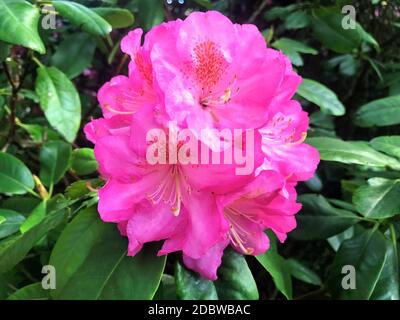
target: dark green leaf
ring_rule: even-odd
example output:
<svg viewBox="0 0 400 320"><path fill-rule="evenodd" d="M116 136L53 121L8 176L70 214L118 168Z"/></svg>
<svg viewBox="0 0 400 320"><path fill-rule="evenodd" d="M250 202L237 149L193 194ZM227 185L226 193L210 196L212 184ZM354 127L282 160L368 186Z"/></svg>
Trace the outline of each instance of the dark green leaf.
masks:
<svg viewBox="0 0 400 320"><path fill-rule="evenodd" d="M8 297L8 300L49 300L50 298L49 291L42 288L42 283L38 282L40 283L36 283L28 285L18 290Z"/></svg>
<svg viewBox="0 0 400 320"><path fill-rule="evenodd" d="M258 300L259 298L257 287L256 283L244 257L238 253L231 249L227 249L224 253L221 265L218 270L218 280L214 283L220 300Z"/></svg>
<svg viewBox="0 0 400 320"><path fill-rule="evenodd" d="M182 300L217 300L218 298L216 289L213 282L209 280L203 279L200 275L196 274L191 271L187 270L178 263L176 263L175 272L175 279L177 294L178 298Z"/></svg>
<svg viewBox="0 0 400 320"><path fill-rule="evenodd" d="M159 285L165 262L165 257L156 257L158 247L154 245L147 245L134 257L127 257L127 240L120 235L115 225L102 222L99 217L96 209L93 207L80 212L64 230L58 240L51 254L50 263L57 269L57 288L51 292L52 297L58 299L143 299L152 299Z"/></svg>
<svg viewBox="0 0 400 320"><path fill-rule="evenodd" d="M312 270L308 267L302 263L294 259L289 259L288 258L287 263L289 267L291 275L295 278L304 282L307 283L319 286L322 283L320 277Z"/></svg>
<svg viewBox="0 0 400 320"><path fill-rule="evenodd" d="M144 30L148 30L154 26L161 23L164 19L164 6L162 0L147 0L145 1L139 1L138 6L138 13L137 17L138 23Z"/></svg>
<svg viewBox="0 0 400 320"><path fill-rule="evenodd" d="M285 18L285 22L284 25L286 29L300 29L306 27L310 24L310 19L307 13L303 11L296 11L291 13Z"/></svg>
<svg viewBox="0 0 400 320"><path fill-rule="evenodd" d="M57 226L64 220L66 211L64 208L47 215L40 223L29 230L25 233L6 240L0 243L0 273L6 272L12 268L22 260L26 255L42 237Z"/></svg>
<svg viewBox="0 0 400 320"><path fill-rule="evenodd" d="M398 245L395 241L394 243L387 239L386 242L386 256L385 263L377 283L371 296L371 300L399 300L399 264L397 251L398 250L394 247Z"/></svg>
<svg viewBox="0 0 400 320"><path fill-rule="evenodd" d="M63 176L70 165L72 148L70 144L62 141L50 141L43 145L40 152L39 158L41 166L40 169L40 179L46 186L50 186L57 183Z"/></svg>
<svg viewBox="0 0 400 320"><path fill-rule="evenodd" d="M381 276L386 256L386 244L384 236L378 230L368 230L353 238L343 241L336 255L333 263L330 269L330 273L327 282L327 286L334 298L347 299L370 299L376 287L378 281ZM355 271L356 289L344 289L341 282L345 280L346 273L342 273L342 268L348 265L353 266Z"/></svg>
<svg viewBox="0 0 400 320"><path fill-rule="evenodd" d="M361 43L361 38L360 33L357 28L353 29L344 29L342 26L343 15L332 8L322 8L313 11L314 22L313 27L314 33L317 39L326 47L338 53L351 53L354 49L358 48Z"/></svg>
<svg viewBox="0 0 400 320"><path fill-rule="evenodd" d="M256 256L257 259L265 269L272 277L276 287L287 299L292 299L292 282L290 273L290 269L285 259L278 254L277 247L275 236L272 235L272 233L268 233L270 240L270 248L263 254Z"/></svg>
<svg viewBox="0 0 400 320"><path fill-rule="evenodd" d="M31 173L24 163L17 158L11 155L6 153L0 152L0 193L13 194L24 194L30 191L34 188L34 182L33 177Z"/></svg>
<svg viewBox="0 0 400 320"><path fill-rule="evenodd" d="M352 225L359 221L359 219L356 215L349 211L333 207L322 195L310 194L301 195L298 200L303 204L302 209L297 216L297 228L289 235L297 239L305 240L320 239L325 239L341 232L348 228Z"/></svg>
<svg viewBox="0 0 400 320"><path fill-rule="evenodd" d="M65 73L66 76L71 79L79 75L91 64L95 50L96 46L95 42L90 35L83 33L74 33L63 40L57 48L56 52L54 54L51 58L51 63L60 70Z"/></svg>

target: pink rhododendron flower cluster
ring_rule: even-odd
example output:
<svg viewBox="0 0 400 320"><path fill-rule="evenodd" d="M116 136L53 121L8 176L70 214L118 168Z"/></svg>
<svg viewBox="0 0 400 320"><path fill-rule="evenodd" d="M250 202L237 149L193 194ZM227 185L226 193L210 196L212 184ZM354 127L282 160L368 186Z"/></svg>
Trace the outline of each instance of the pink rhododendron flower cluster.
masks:
<svg viewBox="0 0 400 320"><path fill-rule="evenodd" d="M182 250L184 265L210 279L216 279L223 251L229 244L242 254L259 255L268 249L270 242L264 230L271 229L282 243L296 226L295 215L301 207L296 201L296 184L312 177L319 160L319 155L315 149L303 143L308 129L308 117L299 103L291 99L302 79L292 70L290 61L280 52L267 47L261 34L255 26L234 24L220 13L211 11L206 13L194 12L183 21L178 19L155 27L146 34L142 45L142 29L134 29L121 42L122 51L130 56L129 76L115 76L99 90L98 97L104 117L90 122L85 128L86 137L95 144L95 156L99 163L99 170L106 183L99 191L99 213L104 221L117 223L121 233L129 239L128 254L133 256L148 242L164 240L158 255ZM238 175L238 163L179 162L168 147L164 147L167 162L149 163L148 156L149 145L161 142L155 138L149 141L149 132L155 128L164 132L167 138L171 138L170 122L180 129L190 129L199 147L206 146L223 157L227 151L220 146L221 138L214 132L224 129L241 132L232 139L234 145L249 131L253 132L251 140L238 144L242 151L250 152L253 171ZM178 138L175 145L179 153L184 150L186 140ZM195 155L192 149L184 152L190 157ZM247 149L251 142L253 148Z"/></svg>

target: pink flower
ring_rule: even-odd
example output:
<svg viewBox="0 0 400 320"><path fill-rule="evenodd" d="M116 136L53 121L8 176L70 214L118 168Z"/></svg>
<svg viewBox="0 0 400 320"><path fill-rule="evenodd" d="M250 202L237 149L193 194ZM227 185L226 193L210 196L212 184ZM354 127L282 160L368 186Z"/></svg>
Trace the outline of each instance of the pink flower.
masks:
<svg viewBox="0 0 400 320"><path fill-rule="evenodd" d="M94 152L99 165L99 171L106 183L99 191L98 211L103 221L116 223L121 233L129 239L128 255L135 255L146 242L165 241L158 255L182 250L184 265L210 279L216 279L224 249L230 244L239 252L249 255L257 255L266 251L270 244L264 230L271 229L282 243L296 224L294 214L301 208L296 202L296 183L311 178L320 159L315 149L303 143L308 129L308 116L292 98L301 80L293 70L289 61L281 52L267 48L264 39L255 26L234 24L220 13L211 11L204 13L194 12L186 19L161 24L147 33L142 44L142 29L134 29L121 42L122 51L130 57L128 76L115 76L100 89L98 95L104 118L91 121L85 128L86 137L95 144ZM210 147L219 160L233 150L222 148L230 143L233 149L251 155L252 165L250 172L237 174L243 163L231 162L204 163L200 160L203 148ZM193 136L183 137L170 130L172 122L178 130L189 129ZM215 129L233 132L230 138L220 134ZM251 138L247 141L247 134L252 132Z"/></svg>
<svg viewBox="0 0 400 320"><path fill-rule="evenodd" d="M155 77L161 89L165 95L165 108L168 115L178 121L178 125L190 127L195 132L199 132L205 128L258 128L267 122L269 105L272 100L277 89L284 80L287 60L280 52L267 48L263 37L254 25L243 25L233 24L228 18L217 12L211 11L205 13L195 12L183 21L171 22L162 26L171 30L168 37L162 37L153 44L151 56ZM210 136L206 143L213 145L215 137Z"/></svg>

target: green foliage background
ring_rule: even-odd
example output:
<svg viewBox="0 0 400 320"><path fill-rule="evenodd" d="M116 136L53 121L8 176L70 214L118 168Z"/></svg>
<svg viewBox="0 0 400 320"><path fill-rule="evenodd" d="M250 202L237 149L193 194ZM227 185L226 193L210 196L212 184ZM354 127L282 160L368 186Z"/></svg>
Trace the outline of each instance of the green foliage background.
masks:
<svg viewBox="0 0 400 320"><path fill-rule="evenodd" d="M170 4L161 0L112 0L46 1L0 0L0 299L313 299L399 299L400 171L400 2L392 0L325 1L321 0L291 1L187 0ZM310 129L307 141L319 149L322 161L314 178L298 187L303 208L298 215L298 226L284 245L277 244L272 235L272 248L259 257L244 257L231 250L226 250L217 282L206 281L183 267L177 254L156 258L158 243L148 245L134 258L126 256L127 240L120 236L114 225L101 222L96 211L97 190L103 183L97 176L97 164L91 147L84 137L81 128L91 119L99 116L96 94L99 87L114 75L126 72L128 59L119 50L120 39L131 29L138 26L146 30L163 21L185 17L191 10L219 10L238 23L255 23L263 33L268 45L283 51L290 59L303 80L296 97L310 114ZM56 290L42 290L42 266L49 264L56 268ZM344 265L353 265L356 270L356 290L344 290L341 285ZM57 11L57 29L44 29L40 26L48 16L49 5ZM345 29L341 25L348 12L341 9L350 3L356 10L356 22L344 20L355 28Z"/></svg>

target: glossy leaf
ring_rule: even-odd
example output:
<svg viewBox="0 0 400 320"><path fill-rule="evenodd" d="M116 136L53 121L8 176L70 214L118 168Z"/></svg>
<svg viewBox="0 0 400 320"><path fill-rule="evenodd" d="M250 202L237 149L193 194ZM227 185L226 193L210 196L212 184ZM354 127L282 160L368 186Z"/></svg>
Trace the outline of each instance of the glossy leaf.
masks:
<svg viewBox="0 0 400 320"><path fill-rule="evenodd" d="M357 112L355 118L355 123L359 126L363 127L382 126L388 126L398 124L400 123L400 95L392 96L385 98L372 101L360 107Z"/></svg>
<svg viewBox="0 0 400 320"><path fill-rule="evenodd" d="M370 299L375 300L399 300L399 263L397 249L394 247L398 244L387 239L386 242L386 257L384 265L381 273Z"/></svg>
<svg viewBox="0 0 400 320"><path fill-rule="evenodd" d="M17 212L10 210L0 208L0 221L1 219L0 228L0 239L4 238L18 231L21 224L25 221L25 217Z"/></svg>
<svg viewBox="0 0 400 320"><path fill-rule="evenodd" d="M53 1L52 4L60 15L68 19L71 23L85 31L91 34L96 35L104 36L111 32L112 28L110 24L104 19L99 15L91 9L81 4L71 1Z"/></svg>
<svg viewBox="0 0 400 320"><path fill-rule="evenodd" d="M400 159L400 136L381 136L371 140L370 143L373 148L377 150Z"/></svg>
<svg viewBox="0 0 400 320"><path fill-rule="evenodd" d="M41 53L45 53L45 48L38 32L38 24L40 16L39 10L37 7L26 1L14 0L2 0L0 3L0 40L10 43L21 45Z"/></svg>
<svg viewBox="0 0 400 320"><path fill-rule="evenodd" d="M12 268L22 260L26 255L44 235L64 221L66 210L61 207L59 210L52 212L45 217L40 223L29 230L26 233L7 239L0 243L0 273L6 272Z"/></svg>
<svg viewBox="0 0 400 320"><path fill-rule="evenodd" d="M178 298L182 300L217 300L218 298L217 292L213 282L209 280L203 278L199 275L192 272L186 269L178 263L176 263L175 272L175 279L177 294Z"/></svg>
<svg viewBox="0 0 400 320"><path fill-rule="evenodd" d="M70 164L71 158L71 154L72 150L70 144L66 143L62 141L51 141L44 144L40 152L39 158L41 167L40 168L40 178L43 183L47 186L55 184L62 178L68 168Z"/></svg>
<svg viewBox="0 0 400 320"><path fill-rule="evenodd" d="M394 216L400 213L400 180L392 180L381 178L373 178L368 180L368 184L357 189L353 196L353 201L359 213L366 217L377 219L382 219Z"/></svg>
<svg viewBox="0 0 400 320"><path fill-rule="evenodd" d="M289 265L290 272L293 277L306 283L312 284L318 286L322 284L322 282L319 276L312 270L308 267L302 263L294 259L288 259L287 261L288 267Z"/></svg>
<svg viewBox="0 0 400 320"><path fill-rule="evenodd" d="M93 11L99 15L104 19L111 25L113 29L124 28L126 28L130 26L134 23L134 17L132 13L128 10L127 9L117 8L100 7L98 8L94 8Z"/></svg>
<svg viewBox="0 0 400 320"><path fill-rule="evenodd" d="M376 287L378 281L381 276L386 257L386 244L384 236L378 230L368 230L353 238L344 241L340 247L337 253L330 269L330 273L327 282L327 287L334 298L347 299L370 299ZM355 289L347 290L343 288L342 283L345 274L341 272L343 267L348 265L353 266L356 273L355 276L356 285Z"/></svg>
<svg viewBox="0 0 400 320"><path fill-rule="evenodd" d="M247 264L245 257L231 249L227 249L224 253L221 265L218 270L218 280L214 282L220 300L258 300L259 296L257 286L250 269Z"/></svg>
<svg viewBox="0 0 400 320"><path fill-rule="evenodd" d="M40 67L37 72L38 72L35 88L40 100L40 105L48 121L67 141L72 142L75 138L80 125L81 115L81 105L79 96L74 86L64 73L54 67Z"/></svg>
<svg viewBox="0 0 400 320"><path fill-rule="evenodd" d="M24 194L28 192L34 188L34 182L33 177L30 171L21 160L9 154L0 151L0 193L13 194Z"/></svg>
<svg viewBox="0 0 400 320"><path fill-rule="evenodd" d="M35 207L35 208L20 227L21 234L22 233L24 233L42 221L46 215L47 203L46 201L42 201L39 205Z"/></svg>
<svg viewBox="0 0 400 320"><path fill-rule="evenodd" d="M356 215L349 211L333 207L322 195L310 194L300 195L298 199L302 204L302 209L297 215L296 219L298 224L296 229L290 233L290 236L302 240L325 239L341 232L348 228L359 221L359 219Z"/></svg>
<svg viewBox="0 0 400 320"><path fill-rule="evenodd" d="M72 154L72 163L71 167L73 171L75 171L76 174L81 175L86 175L95 172L98 168L98 164L94 155L93 149L87 148L82 148L78 149L75 149Z"/></svg>
<svg viewBox="0 0 400 320"><path fill-rule="evenodd" d="M398 161L379 152L370 147L367 142L361 141L344 141L339 139L326 137L307 138L307 142L317 148L320 153L321 160L341 162L347 164L356 164L374 167L390 167L394 169L400 169L400 164Z"/></svg>
<svg viewBox="0 0 400 320"><path fill-rule="evenodd" d="M313 29L315 37L326 47L338 53L350 53L361 44L361 37L357 28L351 29L353 28L346 29L342 27L342 23L344 16L333 8L322 8L313 11L313 19L314 17Z"/></svg>
<svg viewBox="0 0 400 320"><path fill-rule="evenodd" d="M292 282L290 273L290 269L286 261L283 257L278 254L276 240L272 233L269 233L270 243L270 248L263 254L256 256L257 259L265 269L272 277L276 287L287 299L292 299Z"/></svg>
<svg viewBox="0 0 400 320"><path fill-rule="evenodd" d="M296 93L307 100L312 102L320 107L322 112L336 116L340 116L345 114L345 107L340 101L335 93L324 85L314 80L308 79L303 78L303 79Z"/></svg>
<svg viewBox="0 0 400 320"><path fill-rule="evenodd" d="M115 225L102 222L95 208L91 207L80 212L64 230L58 240L51 254L50 263L57 269L57 288L50 293L54 299L107 299L152 299L159 285L165 262L165 257L156 257L158 245L146 245L142 251L133 257L127 257L127 249L128 243L126 239L120 235Z"/></svg>

